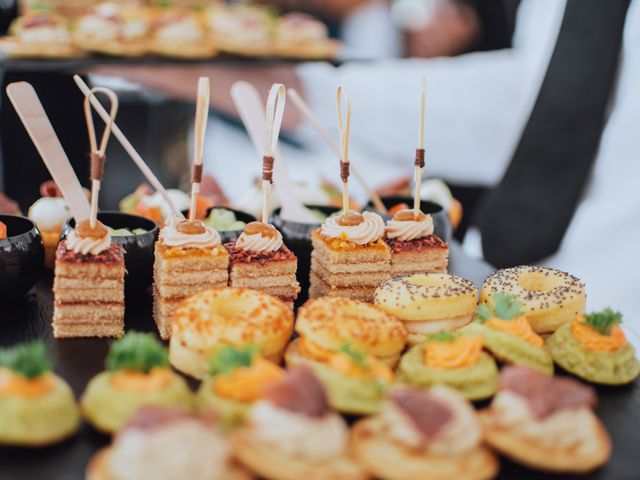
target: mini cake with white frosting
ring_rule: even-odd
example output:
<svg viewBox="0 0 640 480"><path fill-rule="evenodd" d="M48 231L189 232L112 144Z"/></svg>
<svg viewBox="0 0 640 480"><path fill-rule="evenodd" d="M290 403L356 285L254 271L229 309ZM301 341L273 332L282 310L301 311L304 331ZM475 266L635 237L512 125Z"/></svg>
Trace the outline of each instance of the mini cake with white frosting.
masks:
<svg viewBox="0 0 640 480"><path fill-rule="evenodd" d="M196 292L207 289L228 286L229 253L222 245L218 232L199 221L192 222L172 216L161 230L159 238L155 246L154 281L153 292L154 302L153 313L161 338L166 339L170 337L170 317L180 301Z"/></svg>
<svg viewBox="0 0 640 480"><path fill-rule="evenodd" d="M230 286L250 288L264 292L279 298L293 309L293 304L300 291L300 286L296 278L297 264L297 256L283 243L282 234L272 225L259 222L253 222L248 224L235 243L225 244L231 256Z"/></svg>
<svg viewBox="0 0 640 480"><path fill-rule="evenodd" d="M341 296L369 302L372 301L376 287L390 277L390 248L384 240L385 225L381 216L372 212L350 212L338 217L329 217L320 228L312 233L312 242L313 250L311 259L310 289L309 294L311 298L323 296Z"/></svg>

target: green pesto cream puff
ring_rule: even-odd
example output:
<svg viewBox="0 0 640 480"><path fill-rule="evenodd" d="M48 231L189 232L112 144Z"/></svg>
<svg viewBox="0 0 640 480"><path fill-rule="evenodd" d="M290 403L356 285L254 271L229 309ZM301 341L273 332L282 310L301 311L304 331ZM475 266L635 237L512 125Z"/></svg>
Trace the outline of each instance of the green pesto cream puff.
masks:
<svg viewBox="0 0 640 480"><path fill-rule="evenodd" d="M51 364L47 356L43 342L31 342L0 351L0 444L19 446L42 446L62 441L71 435L79 428L80 416L72 391L66 382L51 371Z"/></svg>
<svg viewBox="0 0 640 480"><path fill-rule="evenodd" d="M107 371L99 374L90 381L81 399L80 405L84 418L97 429L106 433L111 433L119 430L142 405L179 407L189 411L193 409L193 395L184 379L172 371L169 366L167 350L153 335L134 332L130 332L112 345L106 360Z"/></svg>
<svg viewBox="0 0 640 480"><path fill-rule="evenodd" d="M468 400L478 400L488 398L495 393L498 383L498 369L492 357L483 351L483 340L481 335L460 335L448 332L441 332L428 336L424 343L412 347L401 359L397 373L397 381L415 386L428 389L436 385L445 385L455 390Z"/></svg>
<svg viewBox="0 0 640 480"><path fill-rule="evenodd" d="M491 307L486 304L480 305L477 309L475 322L458 330L465 334L482 335L485 348L493 354L498 360L506 363L526 366L537 370L548 375L553 375L553 360L544 347L544 341L532 328L527 319L522 313L522 303L510 294L496 293L491 296Z"/></svg>
<svg viewBox="0 0 640 480"><path fill-rule="evenodd" d="M546 340L546 345L555 362L564 369L588 381L595 383L613 385L625 384L634 380L640 374L640 364L637 359L634 348L630 345L620 325L623 315L608 308L602 311L583 316L579 316L571 323L565 324Z"/></svg>
<svg viewBox="0 0 640 480"><path fill-rule="evenodd" d="M210 374L202 383L197 394L197 406L199 411L203 413L213 410L219 417L222 427L227 428L235 427L243 422L250 407L263 397L264 388L268 383L284 378L286 372L280 366L260 356L258 348L240 348L224 345L212 356Z"/></svg>

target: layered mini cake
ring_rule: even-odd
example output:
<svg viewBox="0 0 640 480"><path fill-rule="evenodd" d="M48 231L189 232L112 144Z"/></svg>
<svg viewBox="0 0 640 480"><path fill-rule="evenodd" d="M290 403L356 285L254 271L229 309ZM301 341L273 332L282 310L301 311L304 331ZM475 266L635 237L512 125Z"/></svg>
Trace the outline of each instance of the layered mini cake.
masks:
<svg viewBox="0 0 640 480"><path fill-rule="evenodd" d="M58 247L56 254L53 290L54 297L53 332L55 338L74 337L121 337L124 332L124 252L121 246L111 242L111 236L108 229L98 221L93 229L87 219L79 224Z"/></svg>
<svg viewBox="0 0 640 480"><path fill-rule="evenodd" d="M419 273L443 273L447 271L449 250L447 243L434 234L434 225L431 216L422 212L409 209L405 209L398 212L387 222L385 240L391 250L391 272L392 276Z"/></svg>
<svg viewBox="0 0 640 480"><path fill-rule="evenodd" d="M368 302L372 301L376 287L390 277L390 249L383 239L384 229L384 221L378 214L371 212L351 212L346 215L328 218L319 230L313 231L309 298L324 296L341 296Z"/></svg>
<svg viewBox="0 0 640 480"><path fill-rule="evenodd" d="M300 286L296 278L297 262L297 257L283 242L281 233L271 225L260 222L253 222L248 224L243 232L235 243L229 243L225 245L229 251L231 258L230 287L242 287L262 291L278 298L287 304L291 308L300 291Z"/></svg>
<svg viewBox="0 0 640 480"><path fill-rule="evenodd" d="M166 226L162 228L159 239L155 246L154 281L153 294L154 300L153 313L160 335L164 340L171 336L171 315L181 300L195 293L212 288L226 287L228 282L229 253L220 243L220 237L216 230L206 226L200 221L191 222L172 217Z"/></svg>

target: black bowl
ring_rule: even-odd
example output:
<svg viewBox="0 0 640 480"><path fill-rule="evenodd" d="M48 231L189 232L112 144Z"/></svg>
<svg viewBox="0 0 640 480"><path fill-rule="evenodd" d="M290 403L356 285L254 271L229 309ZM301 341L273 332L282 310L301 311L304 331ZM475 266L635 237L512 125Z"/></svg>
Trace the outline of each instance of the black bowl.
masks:
<svg viewBox="0 0 640 480"><path fill-rule="evenodd" d="M452 230L448 214L441 205L427 200L422 200L420 205L421 211L431 215L434 223L434 234L448 242L451 240ZM413 197L399 196L386 196L381 198L382 202L388 210L399 204L404 203L410 206L408 207L413 209ZM392 216L378 212L371 201L365 205L364 210L374 211L381 214L385 220L389 220Z"/></svg>
<svg viewBox="0 0 640 480"><path fill-rule="evenodd" d="M303 223L286 220L280 217L281 208L277 208L272 213L270 221L282 233L284 242L287 247L294 252L298 260L297 275L297 279L301 286L301 291L296 302L298 306L308 299L309 279L312 247L311 240L311 232L319 228L322 222L312 223ZM340 210L338 207L313 205L305 205L311 209L318 210L328 216Z"/></svg>
<svg viewBox="0 0 640 480"><path fill-rule="evenodd" d="M125 251L125 266L126 270L125 285L127 293L137 293L150 286L153 280L154 245L158 237L159 230L156 224L151 220L141 216L115 211L103 211L98 213L97 219L104 224L114 229L125 228L132 230L138 228L144 229L147 233L123 236L113 236L112 241L122 246ZM65 238L71 229L75 227L75 219L71 218L66 223L62 230L61 239Z"/></svg>
<svg viewBox="0 0 640 480"><path fill-rule="evenodd" d="M208 217L211 211L215 208L227 210L232 211L235 215L237 220L242 221L248 224L251 222L256 221L256 218L250 214L246 212L227 207L214 206L207 209L206 216ZM240 235L243 231L243 229L239 230L217 231L220 235L221 239L221 243L235 242ZM182 211L182 213L185 217L188 217L188 210Z"/></svg>
<svg viewBox="0 0 640 480"><path fill-rule="evenodd" d="M40 232L35 223L25 217L10 215L0 215L0 221L7 226L7 239L0 239L0 302L4 302L21 297L31 289L37 281L44 267L44 246Z"/></svg>

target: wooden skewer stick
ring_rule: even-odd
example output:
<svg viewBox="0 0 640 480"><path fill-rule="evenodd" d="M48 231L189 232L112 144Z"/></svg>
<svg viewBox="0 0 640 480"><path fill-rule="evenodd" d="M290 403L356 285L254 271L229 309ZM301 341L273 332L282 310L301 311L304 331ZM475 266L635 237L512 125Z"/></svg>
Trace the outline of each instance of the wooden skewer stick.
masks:
<svg viewBox="0 0 640 480"><path fill-rule="evenodd" d="M155 190L159 192L170 207L175 215L183 218L182 213L178 210L165 189L161 183L148 166L123 133L115 123L113 123L111 129L114 136L118 139L122 146L132 159ZM105 122L109 122L109 114L99 101L95 96L91 96L90 100L92 105L98 114ZM90 88L79 75L74 75L73 79L83 94L86 95L90 92Z"/></svg>
<svg viewBox="0 0 640 480"><path fill-rule="evenodd" d="M265 109L266 113L265 138L263 157L263 167L262 178L263 196L262 223L268 224L269 208L269 201L273 179L273 170L275 154L276 150L283 117L286 99L286 89L283 84L278 83L271 86L269 93Z"/></svg>
<svg viewBox="0 0 640 480"><path fill-rule="evenodd" d="M118 99L115 93L110 89L103 87L93 87L85 97L84 102L84 111L87 125L91 154L91 181L92 181L90 209L90 228L96 228L98 200L104 168L106 148L114 120L118 110ZM109 97L110 103L109 119L106 123L99 146L98 144L92 115L90 99L98 92L104 93Z"/></svg>
<svg viewBox="0 0 640 480"><path fill-rule="evenodd" d="M301 115L309 122L316 131L322 140L334 151L336 155L341 155L340 150L340 146L334 141L330 135L324 128L319 120L313 113L310 108L295 89L289 88L288 93L290 99L293 104L298 110ZM378 211L387 215L388 211L377 192L369 187L369 186L355 165L351 167L351 171L356 179L367 193Z"/></svg>
<svg viewBox="0 0 640 480"><path fill-rule="evenodd" d="M417 219L420 211L421 197L420 192L422 180L422 169L424 166L424 159L425 155L424 144L425 114L426 84L426 77L423 76L421 80L420 110L419 123L419 131L418 148L416 151L414 178L415 185L414 196L414 204L413 208L414 212L414 218Z"/></svg>
<svg viewBox="0 0 640 480"><path fill-rule="evenodd" d="M207 121L208 117L210 100L210 82L208 77L200 77L198 83L198 87L195 124L194 129L194 158L192 174L191 201L189 216L189 220L192 221L196 220L197 199L200 189L200 184L202 179L203 169L204 142L205 138Z"/></svg>
<svg viewBox="0 0 640 480"><path fill-rule="evenodd" d="M337 90L337 103L338 121L340 136L340 174L342 182L342 193L343 215L347 215L349 211L348 177L350 172L349 155L350 118L351 117L350 102L346 89L340 84ZM342 100L344 96L346 104L345 114L343 118L342 105Z"/></svg>

